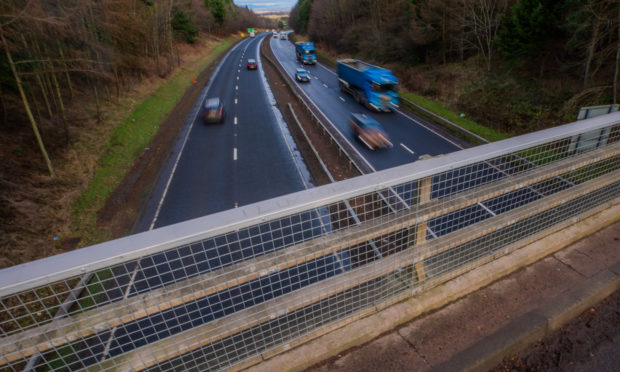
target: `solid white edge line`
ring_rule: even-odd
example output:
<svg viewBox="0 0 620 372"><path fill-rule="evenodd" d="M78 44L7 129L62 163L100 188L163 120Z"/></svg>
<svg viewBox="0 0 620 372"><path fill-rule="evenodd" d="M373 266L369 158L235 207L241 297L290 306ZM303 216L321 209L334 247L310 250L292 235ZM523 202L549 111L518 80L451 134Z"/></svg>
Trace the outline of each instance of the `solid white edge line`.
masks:
<svg viewBox="0 0 620 372"><path fill-rule="evenodd" d="M460 149L463 149L463 147L449 139L450 138L445 137L436 131L424 125L417 120L404 113L399 110L395 110L395 111L404 116L416 124L420 126L433 133L439 137L449 142L455 146ZM337 76L337 73L319 63L315 64L321 67L332 74L333 75Z"/></svg>
<svg viewBox="0 0 620 372"><path fill-rule="evenodd" d="M457 147L457 148L462 150L463 148L462 146L456 143L450 139L440 134L440 133L433 129L421 123L417 120L413 118L399 110L395 110L395 112L405 117L414 123L448 142Z"/></svg>
<svg viewBox="0 0 620 372"><path fill-rule="evenodd" d="M400 147L401 146L407 151L413 155L415 155L415 152L402 143L400 143Z"/></svg>
<svg viewBox="0 0 620 372"><path fill-rule="evenodd" d="M155 224L157 220L169 188L182 154L187 141L192 130L197 117L198 117L200 110L197 111L184 138L183 143L176 158L175 163L172 169L161 198L159 202L154 216L152 222L149 227L149 230L153 230ZM241 43L239 43L227 53L220 63L214 71L205 90L205 97L201 97L201 99L205 99L210 89L215 76L219 73L219 71L225 60L229 57L231 53L241 45Z"/></svg>
<svg viewBox="0 0 620 372"><path fill-rule="evenodd" d="M259 66L259 71L261 75L261 80L263 88L272 106L272 110L283 140L289 151L289 153L304 187L306 189L310 188L306 180L294 155L293 150L286 137L283 126L289 132L289 136L293 138L281 112L278 109L276 100L270 87L263 69L262 68L262 60ZM256 50L257 56L260 62L260 50L259 50L261 43L258 43ZM309 171L308 167L305 163L305 159L302 158L301 160L308 173ZM269 43L271 48L271 40ZM280 117L277 116L279 112Z"/></svg>
<svg viewBox="0 0 620 372"><path fill-rule="evenodd" d="M338 133L339 133L342 138L355 152L359 157L369 168L372 172L376 172L376 169L344 135L335 125L329 118L315 103L306 93L303 89L299 89L302 93L308 100L327 120L332 127ZM291 76L290 72L288 76ZM317 65L321 66L320 64ZM273 52L273 47L272 50ZM279 59L278 62L279 64Z"/></svg>

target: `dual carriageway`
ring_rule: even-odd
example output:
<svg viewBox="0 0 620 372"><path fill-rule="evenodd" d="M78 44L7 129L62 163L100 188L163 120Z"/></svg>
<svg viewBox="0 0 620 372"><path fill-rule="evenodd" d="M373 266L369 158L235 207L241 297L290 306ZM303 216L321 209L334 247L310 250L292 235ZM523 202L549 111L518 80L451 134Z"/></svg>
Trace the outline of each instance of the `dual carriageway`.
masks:
<svg viewBox="0 0 620 372"><path fill-rule="evenodd" d="M286 40L259 35L240 42L223 58L195 105L153 192L152 198L135 232L154 230L151 239L165 242L172 235L199 228L208 231L210 226L196 227L200 217L219 213L224 224L234 225L235 207L244 213L255 209L260 213L267 199L288 195L295 203L305 199L299 191L313 187L311 178L279 112L264 73L259 50L261 42L268 42L275 57L292 80L296 68L300 67L295 57L294 46ZM524 181L525 186L476 202L461 201L465 207L429 219L421 232L407 228L394 234L386 241L371 240L366 244L339 249L286 267L173 306L165 307L133 321L110 321L114 326L72 338L71 347L79 358L65 361L69 370L105 364L144 346L173 338L197 328L208 326L227 316L235 316L267 302L288 296L311 284L364 268L367 263L411 246L414 241L438 239L464 227L511 211L534 201L575 186L578 181L558 174L549 178L541 177L541 181ZM417 207L424 182L392 182L394 186L362 200L361 210L370 209L371 216L356 215L360 204L330 203L336 196L322 197L329 202L313 202L299 211L279 212L260 223L242 226L218 235L215 228L208 238L172 249L136 256L140 258L111 266L112 278L102 277L105 296L101 306L137 301L153 292L167 295L166 288L210 274L217 276L222 270L249 262L258 263L256 257L276 257L283 249L340 233L348 227L397 215ZM401 110L391 113L372 113L338 90L336 74L318 63L308 68L312 82L297 84L305 99L337 129L379 184L383 174L392 178L405 165L414 162L422 155L439 155L460 151L460 146L422 121ZM208 344L154 366L154 370L166 370L188 365L197 359L204 359L204 365L217 370L269 347L259 342L248 344L254 337L253 332L263 332L273 339L291 339L307 331L302 327L318 327L338 318L316 318L311 306L293 311L290 316L310 320L309 324L292 326L280 318ZM506 180L539 166L517 152L430 174L426 196L431 202L497 181ZM347 122L351 112L362 112L372 116L384 126L394 144L392 149L372 151L354 139ZM199 115L204 99L217 96L223 101L226 112L224 124L205 125ZM382 293L376 292L348 307L338 295L322 300L327 308L347 306L346 312L357 312ZM427 259L426 276L440 275L448 256ZM45 352L30 360L32 365L49 365L59 355ZM258 71L249 71L244 67L248 58L258 60ZM601 199L612 197L617 184L601 190ZM368 283L391 286L391 281L377 276ZM445 252L462 256L469 247L461 251ZM547 222L531 220L534 225L542 226ZM377 257L365 257L361 249ZM255 216L237 216L255 221ZM481 159L484 155L471 152Z"/></svg>

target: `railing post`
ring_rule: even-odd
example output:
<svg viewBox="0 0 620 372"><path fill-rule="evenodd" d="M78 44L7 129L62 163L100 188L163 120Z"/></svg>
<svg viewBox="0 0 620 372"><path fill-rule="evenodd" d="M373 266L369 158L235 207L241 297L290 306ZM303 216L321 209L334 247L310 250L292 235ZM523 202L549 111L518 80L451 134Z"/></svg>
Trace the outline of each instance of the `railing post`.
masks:
<svg viewBox="0 0 620 372"><path fill-rule="evenodd" d="M430 201L431 193L432 177L427 177L418 181L417 196L418 196L417 201L418 205L420 205ZM427 221L420 223L416 225L415 234L415 245L419 245L418 246L426 241L427 227ZM414 268L418 283L420 283L424 281L426 277L424 266L424 261L414 262Z"/></svg>

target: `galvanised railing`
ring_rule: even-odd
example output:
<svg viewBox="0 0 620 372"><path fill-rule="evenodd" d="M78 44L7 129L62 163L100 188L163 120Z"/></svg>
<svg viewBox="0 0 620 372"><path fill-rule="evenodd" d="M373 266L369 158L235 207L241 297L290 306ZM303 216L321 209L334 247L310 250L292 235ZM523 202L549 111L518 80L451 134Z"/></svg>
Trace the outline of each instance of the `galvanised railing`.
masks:
<svg viewBox="0 0 620 372"><path fill-rule="evenodd" d="M184 370L238 369L261 360L452 278L620 201L620 112L472 148L173 225L10 268L0 270L0 369L15 370Z"/></svg>

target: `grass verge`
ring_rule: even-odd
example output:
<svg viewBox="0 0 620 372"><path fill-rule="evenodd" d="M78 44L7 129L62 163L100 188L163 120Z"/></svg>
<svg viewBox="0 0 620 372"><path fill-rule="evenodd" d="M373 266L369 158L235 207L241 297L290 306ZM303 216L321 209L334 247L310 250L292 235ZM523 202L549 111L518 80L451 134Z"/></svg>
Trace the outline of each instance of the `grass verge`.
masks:
<svg viewBox="0 0 620 372"><path fill-rule="evenodd" d="M104 205L107 198L126 175L136 159L148 145L152 138L157 132L162 121L183 96L185 91L192 83L192 77L199 75L210 63L237 41L238 37L230 37L213 46L206 57L200 58L182 69L166 82L157 88L155 92L136 106L113 130L107 145L99 162L99 166L89 184L72 207L73 234L81 237L81 246L89 245L111 239L110 233L97 227L97 213Z"/></svg>
<svg viewBox="0 0 620 372"><path fill-rule="evenodd" d="M511 137L511 135L507 133L497 131L493 129L486 127L468 119L464 118L436 102L431 101L421 96L412 93L404 92L400 95L410 101L459 126L491 142L497 141Z"/></svg>

